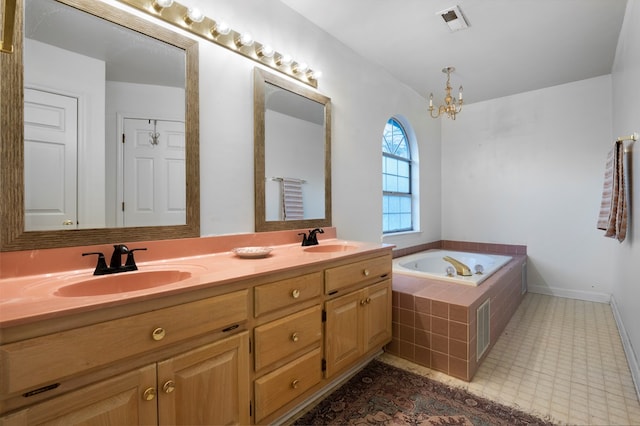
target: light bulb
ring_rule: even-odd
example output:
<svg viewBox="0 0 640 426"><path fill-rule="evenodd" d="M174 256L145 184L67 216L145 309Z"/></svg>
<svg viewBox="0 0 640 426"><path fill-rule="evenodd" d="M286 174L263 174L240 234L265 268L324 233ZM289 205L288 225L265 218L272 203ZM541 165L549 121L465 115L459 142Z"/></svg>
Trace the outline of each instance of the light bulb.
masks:
<svg viewBox="0 0 640 426"><path fill-rule="evenodd" d="M278 54L276 57L276 64L280 66L283 65L287 65L291 64L292 60L292 58L289 54L283 53L285 54Z"/></svg>
<svg viewBox="0 0 640 426"><path fill-rule="evenodd" d="M191 25L193 23L199 23L203 21L205 17L203 13L197 8L188 8L186 16L185 15L184 20L187 25Z"/></svg>
<svg viewBox="0 0 640 426"><path fill-rule="evenodd" d="M245 46L250 46L252 45L254 41L252 35L249 33L241 33L240 35L236 37L234 41L237 47L239 48Z"/></svg>
<svg viewBox="0 0 640 426"><path fill-rule="evenodd" d="M217 21L210 30L212 36L216 38L221 35L226 35L230 33L231 29L229 25L224 21L220 20L222 21Z"/></svg>
<svg viewBox="0 0 640 426"><path fill-rule="evenodd" d="M263 58L270 58L274 56L275 52L273 48L268 44L263 44L256 49L256 53L259 57Z"/></svg>
<svg viewBox="0 0 640 426"><path fill-rule="evenodd" d="M318 80L322 77L322 73L323 74L321 70L309 70L307 74L308 78L312 80Z"/></svg>
<svg viewBox="0 0 640 426"><path fill-rule="evenodd" d="M160 12L165 8L172 6L173 2L173 0L154 0L152 4L152 7L157 11L155 12Z"/></svg>
<svg viewBox="0 0 640 426"><path fill-rule="evenodd" d="M292 71L295 73L303 73L307 71L308 67L308 65L304 62L297 62L292 65Z"/></svg>

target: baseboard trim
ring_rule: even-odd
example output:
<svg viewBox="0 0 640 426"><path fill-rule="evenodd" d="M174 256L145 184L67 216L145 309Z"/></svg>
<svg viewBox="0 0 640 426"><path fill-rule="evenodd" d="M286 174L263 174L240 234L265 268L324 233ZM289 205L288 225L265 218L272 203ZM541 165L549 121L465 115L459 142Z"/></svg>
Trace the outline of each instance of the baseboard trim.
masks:
<svg viewBox="0 0 640 426"><path fill-rule="evenodd" d="M528 287L528 291L532 293L542 294L554 296L574 299L594 302L607 303L611 303L611 295L606 293L583 291L541 286L529 284Z"/></svg>
<svg viewBox="0 0 640 426"><path fill-rule="evenodd" d="M628 335L620 314L615 298L612 295L610 303L622 342L624 351L627 359L627 363L630 369L636 392L636 394L640 400L640 369L637 358Z"/></svg>

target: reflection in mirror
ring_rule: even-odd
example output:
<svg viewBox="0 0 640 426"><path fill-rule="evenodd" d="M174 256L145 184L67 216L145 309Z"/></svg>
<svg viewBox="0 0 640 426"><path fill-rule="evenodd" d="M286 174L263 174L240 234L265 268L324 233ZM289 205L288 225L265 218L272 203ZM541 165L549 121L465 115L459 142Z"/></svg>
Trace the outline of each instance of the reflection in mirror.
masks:
<svg viewBox="0 0 640 426"><path fill-rule="evenodd" d="M124 226L185 225L185 158L184 154L185 62L184 50L53 0L26 0L24 34L25 225L26 231Z"/></svg>
<svg viewBox="0 0 640 426"><path fill-rule="evenodd" d="M256 211L255 215L256 231L265 231L325 226L331 225L330 116L330 99L316 92L256 68L254 84L255 192Z"/></svg>
<svg viewBox="0 0 640 426"><path fill-rule="evenodd" d="M16 15L16 55L0 55L0 70L3 76L1 104L3 114L2 141L2 171L0 175L2 208L1 251L11 250L199 236L198 83L198 63L197 42L105 4L91 0L18 0Z"/></svg>

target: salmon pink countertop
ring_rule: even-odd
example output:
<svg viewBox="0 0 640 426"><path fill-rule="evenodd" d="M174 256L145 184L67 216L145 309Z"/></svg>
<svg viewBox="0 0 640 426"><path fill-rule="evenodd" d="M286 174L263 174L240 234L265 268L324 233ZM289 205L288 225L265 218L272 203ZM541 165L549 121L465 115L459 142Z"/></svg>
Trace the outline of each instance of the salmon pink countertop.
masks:
<svg viewBox="0 0 640 426"><path fill-rule="evenodd" d="M136 252L138 271L99 276L93 275L97 256L81 256L82 252L95 251L104 252L108 264L112 249L112 245L0 253L0 329L58 317L167 296L226 284L271 273L377 251L384 252L394 246L385 244L348 241L335 238L335 228L325 228L325 234L319 236L320 250L327 249L330 245L335 251L309 251L298 242L289 242L301 238L289 231L271 233L160 241L127 244L129 248L146 247L147 251ZM101 294L101 280L113 280L122 277L126 281L137 281L135 289L112 293L108 290ZM247 259L239 257L231 250L236 247L257 247L268 246L273 249L266 257ZM148 288L138 284L146 279L150 282ZM167 279L166 284L157 285L156 279ZM82 287L80 294L76 294L74 284ZM279 244L267 244L269 238ZM47 265L43 259L48 259L53 265ZM108 286L115 282L103 281Z"/></svg>

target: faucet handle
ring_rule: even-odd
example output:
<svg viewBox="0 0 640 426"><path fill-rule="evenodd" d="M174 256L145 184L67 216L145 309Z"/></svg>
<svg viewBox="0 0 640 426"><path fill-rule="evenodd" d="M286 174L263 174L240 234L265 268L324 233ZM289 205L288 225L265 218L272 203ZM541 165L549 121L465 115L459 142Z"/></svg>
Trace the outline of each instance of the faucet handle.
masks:
<svg viewBox="0 0 640 426"><path fill-rule="evenodd" d="M300 232L302 233L298 233L298 235L302 235L302 246L306 246L308 245L308 241L307 236L305 232Z"/></svg>
<svg viewBox="0 0 640 426"><path fill-rule="evenodd" d="M135 251L144 250L145 252L148 248L135 248L133 249L129 249L127 253L127 257L126 261L125 266L128 270L136 270L138 269L135 263L134 254Z"/></svg>
<svg viewBox="0 0 640 426"><path fill-rule="evenodd" d="M98 260L93 275L104 275L108 273L109 273L109 268L107 266L104 254L100 252L89 252L85 253L82 253L82 256L94 255L98 255Z"/></svg>

